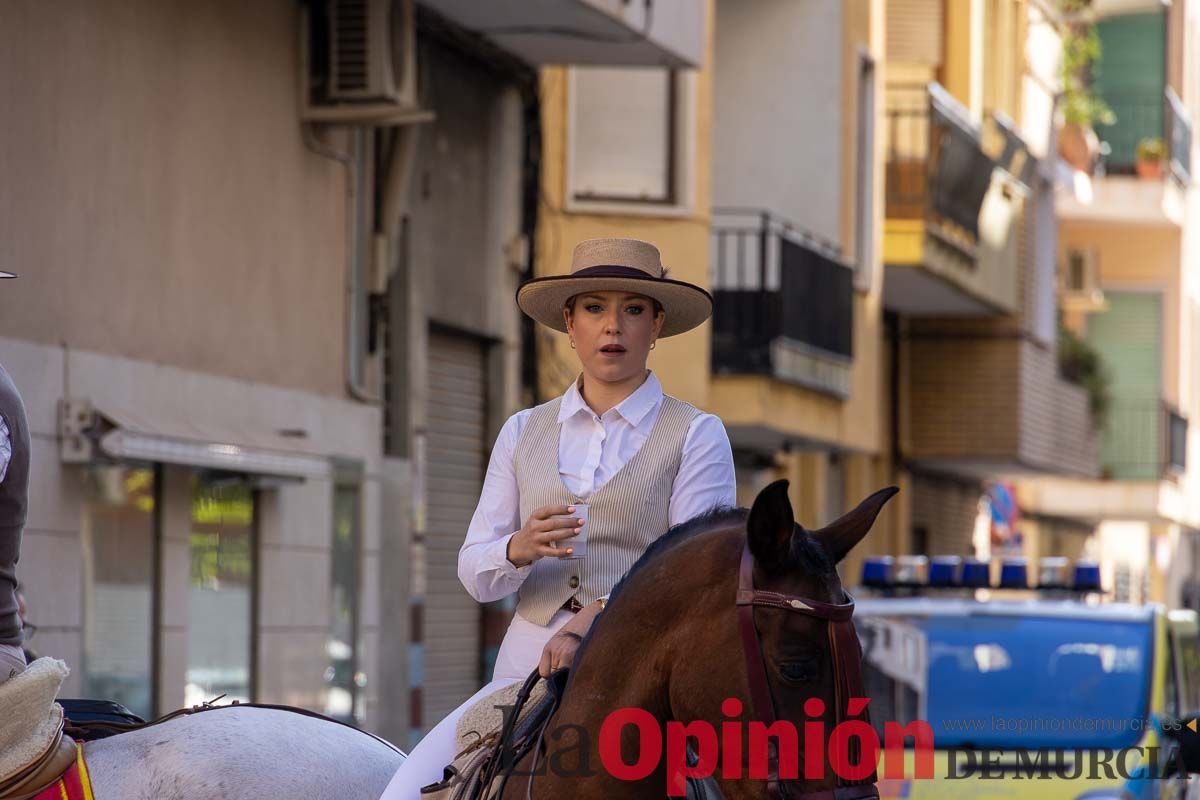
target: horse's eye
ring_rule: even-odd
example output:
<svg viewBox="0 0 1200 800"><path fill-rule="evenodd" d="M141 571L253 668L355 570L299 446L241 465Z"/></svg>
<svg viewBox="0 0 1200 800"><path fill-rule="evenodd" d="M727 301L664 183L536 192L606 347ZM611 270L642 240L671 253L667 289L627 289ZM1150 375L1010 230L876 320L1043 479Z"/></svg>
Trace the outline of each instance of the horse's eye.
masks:
<svg viewBox="0 0 1200 800"><path fill-rule="evenodd" d="M786 661L778 664L781 675L787 680L791 682L806 682L815 679L815 664L811 661Z"/></svg>

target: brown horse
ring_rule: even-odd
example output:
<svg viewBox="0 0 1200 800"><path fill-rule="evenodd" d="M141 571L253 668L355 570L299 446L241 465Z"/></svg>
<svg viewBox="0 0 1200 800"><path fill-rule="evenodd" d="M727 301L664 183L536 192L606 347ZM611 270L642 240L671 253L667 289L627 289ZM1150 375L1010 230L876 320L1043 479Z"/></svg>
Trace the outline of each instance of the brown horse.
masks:
<svg viewBox="0 0 1200 800"><path fill-rule="evenodd" d="M792 722L798 733L801 770L804 750L803 722L823 720L828 732L836 722L840 664L860 668L861 651L835 656L829 621L789 610L812 607L849 609L835 566L866 535L884 504L899 490L882 489L826 528L810 532L795 523L784 480L764 488L748 513L743 509L721 509L677 527L656 542L622 580L578 652L561 703L546 728L544 752L527 754L504 789L503 798L663 798L667 788L666 745L652 773L637 781L615 777L601 764L600 733L605 717L615 708L643 708L660 723L706 721L718 732L723 722L758 720L751 672L765 672L766 688L760 689L778 720ZM752 555L753 589L778 601L749 605L765 671L744 656L745 633L734 598L746 597L739 573L745 549ZM720 790L729 799L781 796L763 777L749 778L744 743L742 778L726 778L714 770ZM828 768L824 780L785 780L782 797L796 798L839 785ZM642 753L638 729L630 724L620 730L620 750L625 764L636 764ZM869 779L866 785L812 797L876 797ZM805 715L804 702L813 697L824 700L824 716ZM741 700L742 713L727 716L726 697Z"/></svg>

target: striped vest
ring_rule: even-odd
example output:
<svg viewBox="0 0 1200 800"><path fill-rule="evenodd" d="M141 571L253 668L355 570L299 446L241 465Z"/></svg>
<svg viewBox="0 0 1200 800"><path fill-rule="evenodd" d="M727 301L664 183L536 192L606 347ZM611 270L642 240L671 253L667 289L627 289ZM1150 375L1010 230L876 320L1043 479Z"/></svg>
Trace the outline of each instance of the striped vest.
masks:
<svg viewBox="0 0 1200 800"><path fill-rule="evenodd" d="M702 412L690 405L664 394L657 418L647 439L624 466L588 498L588 554L582 559L542 558L536 561L518 592L517 612L525 619L546 626L557 610L573 596L586 605L607 594L652 542L668 530L670 498L690 423ZM529 417L514 451L514 469L519 488L521 521L526 521L534 510L545 505L570 505L583 501L571 493L562 482L558 466L560 397L535 408Z"/></svg>

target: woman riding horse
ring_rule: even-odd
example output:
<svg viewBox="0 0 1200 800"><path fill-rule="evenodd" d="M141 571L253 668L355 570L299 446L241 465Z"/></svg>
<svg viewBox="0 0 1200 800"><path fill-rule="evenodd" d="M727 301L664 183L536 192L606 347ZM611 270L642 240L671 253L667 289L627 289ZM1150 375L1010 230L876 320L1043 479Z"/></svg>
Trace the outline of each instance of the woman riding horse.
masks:
<svg viewBox="0 0 1200 800"><path fill-rule="evenodd" d="M510 417L498 435L478 504L459 555L458 572L465 589L479 602L491 602L517 592L517 611L501 645L491 682L435 726L401 765L383 795L383 800L414 800L422 786L438 781L455 754L455 729L461 714L478 700L525 678L536 668L544 676L570 663L612 588L654 540L670 527L716 507L735 503L734 467L728 437L720 420L664 393L656 376L645 366L658 338L684 333L703 323L711 314L712 298L698 286L667 278L656 246L632 239L598 239L581 242L574 251L571 274L528 280L517 292L518 307L538 322L568 335L580 359L581 374L562 396ZM587 555L576 559L571 538L586 532ZM586 520L578 514L587 503Z"/></svg>

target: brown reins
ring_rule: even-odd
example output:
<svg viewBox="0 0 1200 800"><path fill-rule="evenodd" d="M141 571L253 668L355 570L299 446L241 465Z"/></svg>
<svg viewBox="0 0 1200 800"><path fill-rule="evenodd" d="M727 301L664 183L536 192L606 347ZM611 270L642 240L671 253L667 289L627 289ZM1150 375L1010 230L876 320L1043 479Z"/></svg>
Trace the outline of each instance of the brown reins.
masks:
<svg viewBox="0 0 1200 800"><path fill-rule="evenodd" d="M852 620L854 601L847 593L845 603L832 604L766 590L755 590L753 579L754 560L748 542L743 548L739 570L739 583L736 599L741 637L755 718L770 727L777 719L758 632L754 619L754 607L777 608L823 620L827 623L830 658L835 684L835 716L839 724L850 717L847 712L850 699L865 697L861 671L861 647ZM875 785L877 778L874 770L868 779L860 783L846 782L838 775L838 787L795 794L788 790L786 781L780 780L779 769L778 738L767 738L768 795L773 800L857 800L880 797ZM867 720L865 709L859 719Z"/></svg>

